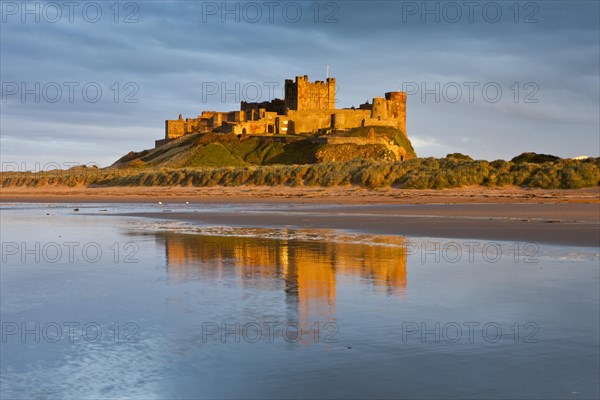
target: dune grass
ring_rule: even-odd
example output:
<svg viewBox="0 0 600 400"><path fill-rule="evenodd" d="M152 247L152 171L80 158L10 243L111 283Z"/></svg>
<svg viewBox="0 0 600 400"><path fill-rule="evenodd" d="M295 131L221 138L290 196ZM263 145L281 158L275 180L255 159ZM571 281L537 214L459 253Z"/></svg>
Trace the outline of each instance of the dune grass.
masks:
<svg viewBox="0 0 600 400"><path fill-rule="evenodd" d="M93 168L79 168L71 170L34 173L28 172L6 172L0 174L2 187L33 187L50 185L73 186L83 185L100 186L206 186L266 185L319 186L328 187L350 185L371 188L442 189L476 185L497 187L509 185L532 188L569 189L598 186L600 182L600 158L591 158L583 160L562 159L540 163L514 162L501 160L491 161L479 160L471 161L454 157L413 159L405 161L382 161L354 160L346 162L329 162L313 164L218 166L207 167L159 168L147 167L143 169L111 167L103 169ZM197 154L199 158L210 156L203 154Z"/></svg>

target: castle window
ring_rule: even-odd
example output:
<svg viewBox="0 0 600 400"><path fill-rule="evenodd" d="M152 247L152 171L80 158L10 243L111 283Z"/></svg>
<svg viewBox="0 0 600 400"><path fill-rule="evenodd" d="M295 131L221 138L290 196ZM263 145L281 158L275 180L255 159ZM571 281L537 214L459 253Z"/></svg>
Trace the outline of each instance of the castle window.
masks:
<svg viewBox="0 0 600 400"><path fill-rule="evenodd" d="M274 126L270 124L269 124L267 128L268 133L274 133Z"/></svg>

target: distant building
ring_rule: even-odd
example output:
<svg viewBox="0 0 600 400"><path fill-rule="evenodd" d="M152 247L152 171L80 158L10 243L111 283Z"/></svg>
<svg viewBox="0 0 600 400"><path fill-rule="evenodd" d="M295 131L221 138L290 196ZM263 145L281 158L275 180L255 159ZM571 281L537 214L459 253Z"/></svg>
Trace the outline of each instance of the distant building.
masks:
<svg viewBox="0 0 600 400"><path fill-rule="evenodd" d="M182 118L181 114L177 120L166 120L165 125L165 138L156 141L156 148L187 134L214 132L255 135L300 134L313 134L323 130L339 131L364 126L392 126L398 128L406 135L406 92L386 92L384 97L375 97L371 103L360 104L359 108L335 109L336 95L336 78L329 78L325 81L309 82L308 75L295 77L295 81L289 79L285 81L285 100L276 99L259 103L241 102L240 110L227 112L204 111L196 118Z"/></svg>

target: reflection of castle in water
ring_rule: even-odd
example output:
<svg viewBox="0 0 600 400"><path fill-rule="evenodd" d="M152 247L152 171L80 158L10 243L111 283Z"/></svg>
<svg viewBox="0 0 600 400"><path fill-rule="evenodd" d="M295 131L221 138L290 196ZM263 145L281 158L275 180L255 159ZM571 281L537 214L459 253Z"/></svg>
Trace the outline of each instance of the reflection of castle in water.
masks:
<svg viewBox="0 0 600 400"><path fill-rule="evenodd" d="M376 245L342 242L305 241L236 236L211 236L165 233L157 236L164 241L169 280L180 282L199 279L225 281L236 280L240 286L269 290L284 290L287 303L296 302L300 321L326 320L335 313L336 299L336 282L358 278L371 284L376 292L389 294L403 293L406 287L406 250L402 237L378 237Z"/></svg>

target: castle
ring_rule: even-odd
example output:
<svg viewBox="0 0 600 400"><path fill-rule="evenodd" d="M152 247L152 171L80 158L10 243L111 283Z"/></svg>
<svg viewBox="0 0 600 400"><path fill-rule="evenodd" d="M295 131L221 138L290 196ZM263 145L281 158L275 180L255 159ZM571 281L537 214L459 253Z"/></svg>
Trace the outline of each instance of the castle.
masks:
<svg viewBox="0 0 600 400"><path fill-rule="evenodd" d="M386 92L384 97L374 97L372 103L367 102L355 108L336 109L336 78L327 78L325 82L321 81L309 82L308 75L296 77L294 81L288 78L285 82L285 98L256 103L241 102L240 110L227 112L204 111L196 118L183 119L181 114L177 120L166 120L165 125L165 138L155 142L156 148L187 134L213 132L230 133L240 135L266 135L311 134L319 132L328 132L341 131L364 126L389 126L396 127L406 135L406 92Z"/></svg>

